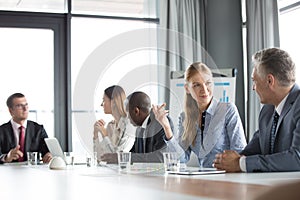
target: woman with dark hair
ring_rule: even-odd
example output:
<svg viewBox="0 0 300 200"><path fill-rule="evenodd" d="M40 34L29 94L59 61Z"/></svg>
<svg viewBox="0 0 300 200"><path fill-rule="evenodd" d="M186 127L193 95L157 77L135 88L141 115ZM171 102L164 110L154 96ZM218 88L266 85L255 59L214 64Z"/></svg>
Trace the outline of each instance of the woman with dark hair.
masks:
<svg viewBox="0 0 300 200"><path fill-rule="evenodd" d="M94 125L93 139L94 147L94 152L98 152L97 153L99 159L103 153L113 153L117 151L124 151L129 152L132 147L134 143L135 137L135 128L130 122L127 116L126 110L124 104L126 97L125 93L122 87L116 85L109 87L104 90L103 101L101 105L103 108L105 114L111 114L114 119L108 123L105 128L106 122L102 119L96 121ZM98 138L100 132L102 140Z"/></svg>

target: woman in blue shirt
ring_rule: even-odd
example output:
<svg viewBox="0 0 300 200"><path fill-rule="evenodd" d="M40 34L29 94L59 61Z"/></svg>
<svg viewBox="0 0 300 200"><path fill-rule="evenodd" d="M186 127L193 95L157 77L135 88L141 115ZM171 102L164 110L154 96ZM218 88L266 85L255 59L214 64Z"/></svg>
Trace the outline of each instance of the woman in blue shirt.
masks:
<svg viewBox="0 0 300 200"><path fill-rule="evenodd" d="M206 65L200 62L196 62L189 66L185 73L185 90L184 111L179 118L179 131L178 136L173 137L173 134L169 127L168 121L166 118L168 111L164 110L165 104L158 106L152 106L157 119L165 129L166 135L166 139L168 146L168 151L176 151L180 156L181 162L187 162L189 159L192 151L197 155L200 167L211 167L216 154L228 149L235 150L239 152L245 147L246 143L243 127L236 106L232 103L218 102L213 96L213 89L212 72Z"/></svg>

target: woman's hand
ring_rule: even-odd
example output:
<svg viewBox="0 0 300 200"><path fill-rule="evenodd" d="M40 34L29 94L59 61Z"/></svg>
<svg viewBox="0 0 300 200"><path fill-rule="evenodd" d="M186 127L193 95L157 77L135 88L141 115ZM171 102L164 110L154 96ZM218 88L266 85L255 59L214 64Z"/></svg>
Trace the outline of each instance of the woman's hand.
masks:
<svg viewBox="0 0 300 200"><path fill-rule="evenodd" d="M97 139L98 137L98 132L100 132L101 133L103 137L107 136L107 133L105 128L105 124L106 124L104 120L103 119L99 119L101 120L96 121L94 125L94 139Z"/></svg>
<svg viewBox="0 0 300 200"><path fill-rule="evenodd" d="M169 112L170 111L166 110L165 109L166 104L164 103L160 106L156 105L152 105L152 109L156 119L162 126L164 129L166 136L166 137L168 140L172 138L173 135L168 118L167 117L167 116Z"/></svg>

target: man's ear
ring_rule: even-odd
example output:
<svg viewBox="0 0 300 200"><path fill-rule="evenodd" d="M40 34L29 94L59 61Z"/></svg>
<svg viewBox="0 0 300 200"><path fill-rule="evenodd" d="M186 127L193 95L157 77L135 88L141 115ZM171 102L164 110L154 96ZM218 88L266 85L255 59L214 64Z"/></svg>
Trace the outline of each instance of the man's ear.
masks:
<svg viewBox="0 0 300 200"><path fill-rule="evenodd" d="M275 82L275 78L272 74L268 74L267 77L268 85L271 86L272 85L273 86Z"/></svg>
<svg viewBox="0 0 300 200"><path fill-rule="evenodd" d="M134 113L137 115L141 114L140 113L140 109L137 107L134 108Z"/></svg>
<svg viewBox="0 0 300 200"><path fill-rule="evenodd" d="M184 84L184 87L187 94L190 94L190 92L187 84Z"/></svg>

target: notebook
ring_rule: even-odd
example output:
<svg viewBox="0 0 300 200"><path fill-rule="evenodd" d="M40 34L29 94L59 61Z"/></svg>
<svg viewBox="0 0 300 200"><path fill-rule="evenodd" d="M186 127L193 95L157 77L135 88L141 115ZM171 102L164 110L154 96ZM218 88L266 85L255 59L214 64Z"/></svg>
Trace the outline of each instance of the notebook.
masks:
<svg viewBox="0 0 300 200"><path fill-rule="evenodd" d="M225 170L218 170L214 168L206 168L202 169L198 168L197 169L193 168L194 169L181 169L178 171L167 171L167 173L171 174L188 175L198 175L215 174L221 174L225 173Z"/></svg>

